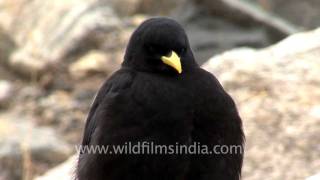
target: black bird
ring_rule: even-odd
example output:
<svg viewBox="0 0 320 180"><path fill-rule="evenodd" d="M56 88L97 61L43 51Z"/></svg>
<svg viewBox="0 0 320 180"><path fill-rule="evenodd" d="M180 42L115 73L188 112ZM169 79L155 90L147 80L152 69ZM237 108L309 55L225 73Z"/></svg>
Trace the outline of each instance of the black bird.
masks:
<svg viewBox="0 0 320 180"><path fill-rule="evenodd" d="M76 179L81 180L240 180L243 155L241 151L224 153L218 152L212 152L193 153L184 151L179 153L176 147L190 147L194 144L216 150L223 146L243 148L244 135L242 129L242 123L233 100L224 90L218 81L213 75L199 67L195 60L184 29L173 19L159 17L146 20L134 32L127 47L122 67L107 80L98 92L90 111L86 122L82 144L82 147L109 147L107 152L116 145L128 146L128 144L141 146L142 141L151 145L160 145L171 146L174 151L153 153L149 149L149 153L130 154L130 152L120 154L115 152L105 153L94 153L87 151L81 152L79 156L76 173Z"/></svg>

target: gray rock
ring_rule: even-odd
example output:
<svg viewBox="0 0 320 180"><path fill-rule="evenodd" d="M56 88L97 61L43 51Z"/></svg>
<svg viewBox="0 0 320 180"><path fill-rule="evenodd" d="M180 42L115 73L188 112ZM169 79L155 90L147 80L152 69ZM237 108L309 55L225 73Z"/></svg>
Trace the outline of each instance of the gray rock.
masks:
<svg viewBox="0 0 320 180"><path fill-rule="evenodd" d="M307 178L306 180L319 180L320 178L320 173L317 174Z"/></svg>
<svg viewBox="0 0 320 180"><path fill-rule="evenodd" d="M246 1L232 0L217 0L213 1L209 0L193 0L198 4L205 9L211 14L216 16L223 17L232 21L240 23L240 24L249 26L255 24L259 24L269 29L274 32L276 32L280 35L285 36L298 32L299 29L295 26L286 21L285 20L273 15L253 4Z"/></svg>
<svg viewBox="0 0 320 180"><path fill-rule="evenodd" d="M9 57L14 50L15 50L15 45L16 47L14 40L3 30L1 26L0 27L0 65L1 63L3 67L4 64L7 64Z"/></svg>
<svg viewBox="0 0 320 180"><path fill-rule="evenodd" d="M173 11L182 4L186 2L188 0L174 0L176 1L168 0L155 1L153 0L142 0L137 9L137 12L140 13L150 14L155 15L160 15L158 14L165 15L170 13Z"/></svg>
<svg viewBox="0 0 320 180"><path fill-rule="evenodd" d="M190 40L191 46L195 53L195 57L200 64L204 63L206 61L213 55L221 53L229 49L242 46L249 46L259 48L264 47L271 43L267 35L263 29L259 28L245 29L231 23L220 20L212 17L208 18L202 17L201 18L190 21L186 24L186 30Z"/></svg>
<svg viewBox="0 0 320 180"><path fill-rule="evenodd" d="M50 170L43 175L36 178L34 179L37 180L58 180L56 179L63 180L72 180L74 177L74 171L76 164L77 159L78 157L77 155L73 155L66 161Z"/></svg>
<svg viewBox="0 0 320 180"><path fill-rule="evenodd" d="M34 121L31 117L22 116L9 112L4 114L0 114L0 170L1 168L0 176L4 176L8 180L15 180L22 179L22 176L28 176L32 172L37 174L43 172L43 166L51 166L62 162L70 155L73 149L67 144L50 128L41 127L37 127L31 122Z"/></svg>
<svg viewBox="0 0 320 180"><path fill-rule="evenodd" d="M144 0L107 0L108 2L117 13L118 15L123 16L130 16L136 13L137 13L138 10L142 2L146 1Z"/></svg>
<svg viewBox="0 0 320 180"><path fill-rule="evenodd" d="M266 1L256 0L250 0L250 1L258 3L261 7L267 11L269 11L285 19L298 26L310 29L316 28L320 26L319 15L320 17L320 1L316 0L303 0L305 1L297 0L289 0L291 1L283 0L270 0Z"/></svg>
<svg viewBox="0 0 320 180"><path fill-rule="evenodd" d="M10 6L12 2L17 8L13 7L5 9L5 11L0 14L0 18L8 14L12 16L9 20L13 26L7 26L6 29L12 33L15 40L21 47L12 56L9 63L12 68L25 75L32 76L37 76L44 72L50 72L51 66L61 63L61 61L67 58L73 57L91 49L95 48L110 36L115 36L118 28L120 30L121 23L107 3L103 3L98 0L72 0L67 3L61 3L57 1L48 1L36 0L29 2L25 0L20 1L14 0L9 2L5 1L0 3L4 6ZM47 9L50 9L50 13L48 13ZM15 11L19 8L19 12Z"/></svg>
<svg viewBox="0 0 320 180"><path fill-rule="evenodd" d="M319 72L320 62L319 56L320 50L320 29L311 32L296 34L273 46L261 50L257 50L249 48L244 48L233 50L212 58L203 66L209 71L215 74L226 89L235 99L244 123L244 128L246 136L246 147L243 174L243 178L247 180L265 179L266 176L269 179L303 179L317 173L320 166L320 146L319 148L320 136L319 106L320 98L320 70Z"/></svg>
<svg viewBox="0 0 320 180"><path fill-rule="evenodd" d="M148 14L157 15L161 14L162 15L166 15L170 13L171 11L175 10L177 6L179 6L185 2L187 0L174 0L176 1L168 0L155 1L153 0L108 0L108 2L116 11L120 16L131 16L135 14Z"/></svg>
<svg viewBox="0 0 320 180"><path fill-rule="evenodd" d="M88 99L87 101L79 101L70 93L65 91L61 91L57 90L46 96L40 98L35 105L36 109L35 113L40 117L41 121L38 122L39 124L49 126L54 126L57 131L58 132L64 135L63 138L69 142L75 143L80 141L81 135L81 131L83 127L83 121L85 120L86 114L91 103L92 99Z"/></svg>
<svg viewBox="0 0 320 180"><path fill-rule="evenodd" d="M8 82L10 81L0 80L0 108L8 107L11 102L12 98L13 100L14 93L14 89L12 83Z"/></svg>
<svg viewBox="0 0 320 180"><path fill-rule="evenodd" d="M113 54L107 54L101 51L91 51L89 52L78 60L73 63L69 66L69 72L72 76L72 77L76 79L80 79L86 77L87 77L92 74L100 73L109 74L113 71L119 68L122 60L113 56L111 55Z"/></svg>

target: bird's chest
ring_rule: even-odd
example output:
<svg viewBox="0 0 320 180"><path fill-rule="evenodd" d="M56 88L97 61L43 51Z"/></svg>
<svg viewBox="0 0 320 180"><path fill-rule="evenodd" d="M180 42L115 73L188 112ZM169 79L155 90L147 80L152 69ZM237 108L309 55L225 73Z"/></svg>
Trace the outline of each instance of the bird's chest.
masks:
<svg viewBox="0 0 320 180"><path fill-rule="evenodd" d="M133 88L138 90L133 93L134 99L139 105L138 107L143 113L145 117L143 120L149 132L156 134L160 137L163 135L163 137L169 137L176 140L180 138L186 139L190 132L192 127L193 113L192 99L192 95L186 88L183 82L178 80L152 79L146 78L137 84L139 88Z"/></svg>
<svg viewBox="0 0 320 180"><path fill-rule="evenodd" d="M135 100L146 108L158 112L168 113L167 115L169 116L174 113L177 114L185 114L192 109L192 100L193 96L191 92L189 92L183 80L176 79L172 79L158 78L159 79L151 78L144 78L135 85L141 88L134 88L136 89L133 94Z"/></svg>

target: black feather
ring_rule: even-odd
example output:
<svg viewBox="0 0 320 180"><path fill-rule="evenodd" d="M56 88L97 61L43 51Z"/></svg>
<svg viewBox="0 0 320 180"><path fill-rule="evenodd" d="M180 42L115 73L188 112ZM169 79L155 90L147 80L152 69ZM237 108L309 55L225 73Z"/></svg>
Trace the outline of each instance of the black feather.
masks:
<svg viewBox="0 0 320 180"><path fill-rule="evenodd" d="M179 24L169 18L153 18L143 23L133 34L129 43L122 68L114 74L104 84L99 91L90 110L86 123L82 145L123 145L129 142L136 144L144 141L162 145L191 145L196 142L211 148L217 145L234 145L243 146L244 136L242 129L242 123L232 98L228 95L215 77L199 67L194 59L186 34ZM78 180L190 180L240 180L243 154L163 154L159 155L141 154L91 154L84 152L79 155L76 176ZM178 74L172 69L159 61L159 55L166 53L169 49L179 53L183 69L182 74Z"/></svg>

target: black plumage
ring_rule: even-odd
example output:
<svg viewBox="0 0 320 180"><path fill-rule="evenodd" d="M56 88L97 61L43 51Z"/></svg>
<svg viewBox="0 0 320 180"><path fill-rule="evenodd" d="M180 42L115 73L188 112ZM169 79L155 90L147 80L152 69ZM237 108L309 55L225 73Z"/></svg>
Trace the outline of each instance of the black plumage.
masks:
<svg viewBox="0 0 320 180"><path fill-rule="evenodd" d="M185 32L177 22L168 18L152 18L141 24L133 34L127 47L122 67L105 82L97 94L88 116L85 128L82 146L107 145L123 145L128 142L135 144L139 142L150 142L163 145L190 145L196 142L211 148L217 145L237 145L242 147L244 137L242 129L242 124L235 105L232 99L224 90L218 81L213 75L199 67L195 60ZM163 154L159 155L141 154L98 154L80 153L76 173L77 180L236 180L240 179L243 154L239 153L235 154Z"/></svg>

